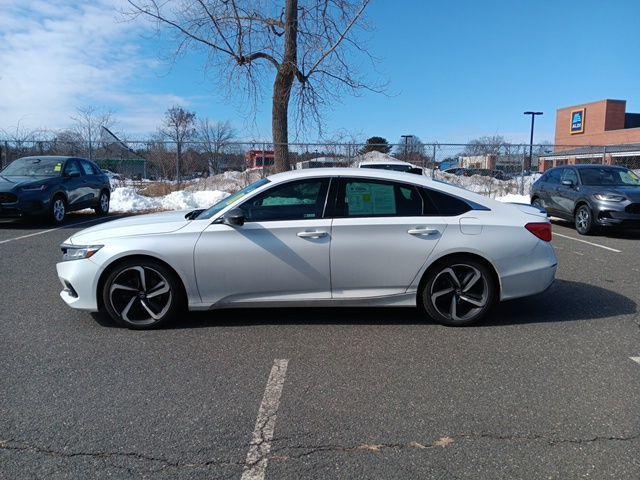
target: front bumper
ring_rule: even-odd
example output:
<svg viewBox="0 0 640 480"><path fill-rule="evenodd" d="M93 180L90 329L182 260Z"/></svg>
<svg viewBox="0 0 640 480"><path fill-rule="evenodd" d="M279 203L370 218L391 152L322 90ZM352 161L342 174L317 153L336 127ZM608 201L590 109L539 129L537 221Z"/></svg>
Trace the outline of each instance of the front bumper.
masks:
<svg viewBox="0 0 640 480"><path fill-rule="evenodd" d="M59 293L61 297L71 308L88 311L98 311L97 290L97 284L99 276L99 266L89 259L81 259L62 262L58 263L56 266L58 276L63 286L63 290Z"/></svg>
<svg viewBox="0 0 640 480"><path fill-rule="evenodd" d="M16 195L17 197L16 201L8 201L0 202L0 218L18 218L31 215L40 215L48 212L49 204L49 200L40 198L34 195Z"/></svg>
<svg viewBox="0 0 640 480"><path fill-rule="evenodd" d="M624 202L597 202L592 207L595 223L600 226L618 226L634 228L640 228L640 203Z"/></svg>

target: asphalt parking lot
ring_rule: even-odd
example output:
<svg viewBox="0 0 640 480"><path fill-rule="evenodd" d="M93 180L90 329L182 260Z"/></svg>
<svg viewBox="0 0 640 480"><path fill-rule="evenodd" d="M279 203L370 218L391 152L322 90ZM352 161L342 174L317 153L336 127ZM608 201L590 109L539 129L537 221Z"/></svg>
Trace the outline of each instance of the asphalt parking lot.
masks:
<svg viewBox="0 0 640 480"><path fill-rule="evenodd" d="M400 478L477 479L551 478L640 479L640 357L640 233L611 233L595 237L580 237L563 223L554 224L554 242L560 262L556 283L543 295L498 305L490 321L475 327L451 329L425 321L412 309L241 310L191 314L172 328L148 332L119 329L98 317L68 309L58 297L60 287L54 267L60 256L58 245L76 231L100 220L77 214L61 229L10 223L0 224L0 262L3 280L0 301L0 479L52 479L101 478L204 479Z"/></svg>

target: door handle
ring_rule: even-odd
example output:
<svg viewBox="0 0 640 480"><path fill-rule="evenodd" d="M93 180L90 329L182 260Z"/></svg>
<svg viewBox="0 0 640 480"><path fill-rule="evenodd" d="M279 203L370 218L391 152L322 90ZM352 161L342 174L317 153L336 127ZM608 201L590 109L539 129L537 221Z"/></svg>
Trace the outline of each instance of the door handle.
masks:
<svg viewBox="0 0 640 480"><path fill-rule="evenodd" d="M324 237L328 234L327 233L326 231L304 231L296 233L298 234L296 235L301 238L319 238Z"/></svg>
<svg viewBox="0 0 640 480"><path fill-rule="evenodd" d="M407 232L408 234L418 236L426 236L435 235L441 232L438 231L440 230L429 228L422 228L416 227L418 228L409 229Z"/></svg>

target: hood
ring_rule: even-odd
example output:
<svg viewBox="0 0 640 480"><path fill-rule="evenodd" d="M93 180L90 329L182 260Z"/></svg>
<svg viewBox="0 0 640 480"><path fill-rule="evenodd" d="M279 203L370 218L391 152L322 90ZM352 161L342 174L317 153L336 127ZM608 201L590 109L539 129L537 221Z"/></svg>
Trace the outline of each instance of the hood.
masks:
<svg viewBox="0 0 640 480"><path fill-rule="evenodd" d="M83 230L70 237L66 242L78 245L84 245L99 244L106 239L139 235L147 235L167 233L176 231L188 224L190 220L185 219L185 214L192 210L185 210L135 216L106 222Z"/></svg>
<svg viewBox="0 0 640 480"><path fill-rule="evenodd" d="M599 193L611 193L624 196L633 202L640 202L640 186L589 186L590 191L594 194Z"/></svg>
<svg viewBox="0 0 640 480"><path fill-rule="evenodd" d="M15 189L19 187L34 183L37 184L46 183L56 177L49 177L45 176L41 177L25 176L3 176L0 172L0 191L7 192Z"/></svg>

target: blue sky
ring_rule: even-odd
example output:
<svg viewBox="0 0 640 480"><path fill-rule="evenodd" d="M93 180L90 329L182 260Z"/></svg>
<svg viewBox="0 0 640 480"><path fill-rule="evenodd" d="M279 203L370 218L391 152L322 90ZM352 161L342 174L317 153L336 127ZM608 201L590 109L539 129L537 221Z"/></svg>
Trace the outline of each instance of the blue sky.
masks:
<svg viewBox="0 0 640 480"><path fill-rule="evenodd" d="M478 136L500 134L513 141L528 141L529 122L521 113L529 108L546 112L537 122L536 141L553 140L556 108L606 98L627 99L628 110L640 112L640 3L636 0L582 0L404 1L376 0L371 6L367 18L374 27L369 43L371 51L380 58L379 74L389 82L389 96L368 93L358 97L345 97L324 115L326 137L337 131L347 131L363 139L377 134L396 142L403 133L417 134L423 141L462 142ZM63 0L54 7L46 1L30 1L27 8L19 0L0 0L0 9L9 13L0 18L0 64L6 67L0 77L0 128L10 129L18 123L33 127L64 128L77 105L95 104L115 111L119 129L134 138L155 130L164 110L176 102L216 120L231 120L243 138L270 138L270 100L263 99L254 122L238 99L232 101L201 71L202 55L193 53L179 59L173 66L164 58L172 46L167 38L155 39L145 24L119 22L113 9L122 8L122 0L98 0L90 5ZM316 131L306 132L307 140L316 140Z"/></svg>

